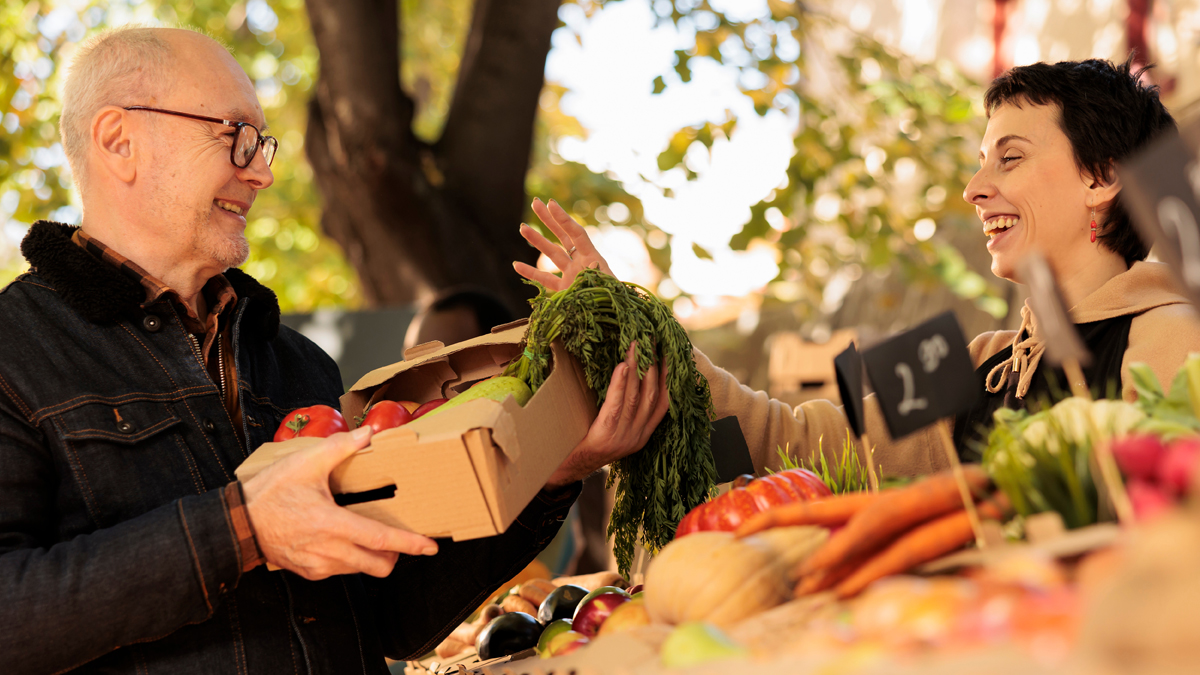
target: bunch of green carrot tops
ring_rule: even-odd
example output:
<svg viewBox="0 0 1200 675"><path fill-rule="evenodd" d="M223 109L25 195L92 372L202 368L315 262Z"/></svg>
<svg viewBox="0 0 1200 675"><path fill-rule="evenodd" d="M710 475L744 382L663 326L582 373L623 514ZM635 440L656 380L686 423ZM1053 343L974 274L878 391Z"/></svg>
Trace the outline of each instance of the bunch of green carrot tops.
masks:
<svg viewBox="0 0 1200 675"><path fill-rule="evenodd" d="M645 289L591 269L580 272L568 289L552 293L538 283L539 295L530 301L533 308L522 354L504 373L524 380L535 393L548 376L551 366L551 344L557 339L582 365L588 386L597 394L597 406L603 404L614 369L622 361L634 341L640 378L656 363L667 367L670 410L655 430L645 448L613 464L608 486L616 485L616 502L608 528L621 574L628 573L638 537L652 553L671 541L677 524L689 510L703 501L717 478L710 442L710 425L713 414L711 395L707 381L696 369L689 337L665 304Z"/></svg>

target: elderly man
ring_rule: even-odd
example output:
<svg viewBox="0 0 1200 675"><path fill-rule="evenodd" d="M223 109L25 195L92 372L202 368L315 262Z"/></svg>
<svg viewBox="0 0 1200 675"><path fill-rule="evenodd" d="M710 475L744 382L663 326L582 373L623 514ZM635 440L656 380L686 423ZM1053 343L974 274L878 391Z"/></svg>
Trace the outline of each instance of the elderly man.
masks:
<svg viewBox="0 0 1200 675"><path fill-rule="evenodd" d="M236 268L247 256L246 217L258 191L271 186L274 150L253 86L231 55L208 37L184 30L135 28L107 34L80 48L65 87L61 132L85 208L82 227L36 222L22 246L32 268L0 294L0 557L0 670L6 673L95 672L118 673L385 673L384 655L402 659L427 652L489 593L522 568L555 533L585 474L640 447L667 407L663 379L658 373L639 384L629 364L620 365L606 406L593 429L504 535L477 541L441 542L380 524L335 506L328 487L329 471L369 441L369 429L335 436L311 451L280 463L241 485L233 472L292 409L319 403L335 405L342 390L335 364L313 344L281 325L273 293Z"/></svg>

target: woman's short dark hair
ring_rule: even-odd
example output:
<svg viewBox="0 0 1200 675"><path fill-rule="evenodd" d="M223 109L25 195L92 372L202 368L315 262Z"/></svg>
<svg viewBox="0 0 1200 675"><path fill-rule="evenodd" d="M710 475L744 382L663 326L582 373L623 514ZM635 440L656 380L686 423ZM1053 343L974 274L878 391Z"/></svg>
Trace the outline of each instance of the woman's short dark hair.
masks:
<svg viewBox="0 0 1200 675"><path fill-rule="evenodd" d="M1077 166L1082 170L1107 182L1113 180L1115 165L1144 147L1161 132L1175 127L1175 121L1160 101L1158 86L1144 85L1139 81L1146 67L1132 72L1133 55L1121 65L1097 59L1052 64L1040 63L1012 68L992 82L985 95L985 104L989 117L1003 104L1018 106L1025 102L1036 105L1056 104L1059 109L1059 126L1071 143ZM1127 264L1146 258L1149 247L1139 236L1118 194L1103 222L1098 224L1099 239L1109 249L1123 256Z"/></svg>

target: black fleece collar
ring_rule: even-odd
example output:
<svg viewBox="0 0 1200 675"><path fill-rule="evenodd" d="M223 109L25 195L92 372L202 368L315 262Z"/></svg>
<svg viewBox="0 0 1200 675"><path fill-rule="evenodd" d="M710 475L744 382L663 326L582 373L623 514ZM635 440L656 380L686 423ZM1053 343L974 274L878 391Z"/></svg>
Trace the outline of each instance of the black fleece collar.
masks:
<svg viewBox="0 0 1200 675"><path fill-rule="evenodd" d="M93 323L110 323L125 315L143 313L139 306L145 299L145 288L136 280L125 275L116 268L98 259L74 243L71 238L77 227L49 221L39 221L33 224L21 245L22 252L36 274L49 283L69 306ZM243 326L261 331L267 340L274 339L278 331L280 312L277 298L273 292L239 269L231 268L224 273L239 297L248 300Z"/></svg>

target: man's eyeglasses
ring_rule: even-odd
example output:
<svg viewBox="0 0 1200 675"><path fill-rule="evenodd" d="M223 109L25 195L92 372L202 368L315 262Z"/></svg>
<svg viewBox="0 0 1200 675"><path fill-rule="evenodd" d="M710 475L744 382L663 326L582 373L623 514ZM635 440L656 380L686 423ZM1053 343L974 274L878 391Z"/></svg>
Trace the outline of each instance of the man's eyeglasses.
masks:
<svg viewBox="0 0 1200 675"><path fill-rule="evenodd" d="M278 140L273 137L263 135L256 127L249 123L233 121L143 106L131 106L123 109L128 110L141 110L178 116L203 121L225 125L236 129L230 159L236 168L247 168L252 161L259 147L263 147L263 155L269 167L278 148Z"/></svg>

